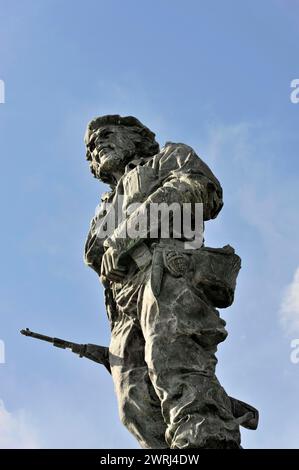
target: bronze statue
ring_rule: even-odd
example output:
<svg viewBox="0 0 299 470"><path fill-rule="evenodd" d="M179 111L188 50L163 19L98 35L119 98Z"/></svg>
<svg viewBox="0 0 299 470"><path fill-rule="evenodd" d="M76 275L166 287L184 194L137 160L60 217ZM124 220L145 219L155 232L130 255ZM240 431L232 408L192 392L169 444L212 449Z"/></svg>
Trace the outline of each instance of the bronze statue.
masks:
<svg viewBox="0 0 299 470"><path fill-rule="evenodd" d="M106 308L111 327L111 342L109 348L92 344L79 344L35 333L28 329L20 331L23 335L43 340L104 365L112 375L118 400L121 420L144 448L170 448L175 449L198 448L241 448L239 425L250 429L257 429L259 412L253 407L227 395L215 375L217 345L226 339L225 321L220 318L217 308L226 308L233 302L237 276L241 266L241 260L229 245L222 248L211 248L204 245L203 234L204 222L216 217L223 206L221 185L209 168L188 145L169 142L160 150L154 134L137 119L130 116L109 115L97 118L89 123L85 138L87 156L93 176L110 185L110 191L104 194L95 216L92 220L85 248L85 262L97 272L104 286ZM191 226L186 230L186 212L190 217ZM202 220L197 219L199 209Z"/></svg>
<svg viewBox="0 0 299 470"><path fill-rule="evenodd" d="M106 115L89 122L85 138L87 157L93 175L110 186L110 191L103 195L101 205L92 221L85 248L85 262L97 272L104 286L107 312L111 327L111 342L109 348L109 362L117 396L121 420L144 448L240 448L240 425L253 429L257 427L258 411L242 402L230 398L220 384L215 375L217 345L226 339L225 321L221 319L216 308L224 308L232 305L237 276L240 268L240 259L229 245L219 249L205 247L203 241L195 248L183 234L178 237L171 216L169 220L170 229L168 236L162 236L159 216L147 223L136 237L125 235L139 228L141 214L148 215L152 205L161 204L191 207L191 218L195 216L195 205L201 205L203 222L215 218L223 206L221 185L210 169L196 154L192 148L184 144L167 142L160 151L153 132L132 116ZM109 215L113 214L115 224L113 230L107 231Z"/></svg>

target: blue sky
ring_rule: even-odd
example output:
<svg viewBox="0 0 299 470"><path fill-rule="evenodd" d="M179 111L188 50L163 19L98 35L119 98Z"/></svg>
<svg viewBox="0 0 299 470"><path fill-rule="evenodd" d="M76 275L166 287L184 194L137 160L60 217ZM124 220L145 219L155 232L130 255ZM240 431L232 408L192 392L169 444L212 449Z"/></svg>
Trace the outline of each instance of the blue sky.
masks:
<svg viewBox="0 0 299 470"><path fill-rule="evenodd" d="M0 365L0 447L137 448L137 443L119 422L111 378L103 368L71 354L20 336L19 331L23 327L75 341L109 344L109 327L104 310L102 289L95 274L82 263L83 247L90 220L105 186L91 177L85 159L83 139L86 122L96 115L114 113L134 115L155 131L161 145L168 140L190 144L205 160L223 184L225 205L219 217L206 225L206 245L217 247L231 243L243 260L234 306L221 312L228 324L229 338L219 349L218 376L229 394L253 404L260 410L261 418L258 432L242 431L244 448L299 447L298 419L299 365L290 362L291 340L299 337L299 281L298 206L299 105L290 102L290 81L299 77L299 1L268 0L247 2L212 0L115 1L0 0L0 77L6 84L6 103L0 105L1 202L2 224L1 237L0 338L5 343L6 363Z"/></svg>

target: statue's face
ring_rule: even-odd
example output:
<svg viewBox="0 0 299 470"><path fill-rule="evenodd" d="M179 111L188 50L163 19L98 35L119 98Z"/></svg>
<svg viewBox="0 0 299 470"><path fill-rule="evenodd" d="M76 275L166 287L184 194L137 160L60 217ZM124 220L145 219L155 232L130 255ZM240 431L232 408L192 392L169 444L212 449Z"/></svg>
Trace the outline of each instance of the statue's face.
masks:
<svg viewBox="0 0 299 470"><path fill-rule="evenodd" d="M112 175L116 173L123 173L126 163L135 153L135 148L136 134L126 126L108 125L98 129L90 135L89 140L87 143L87 151L91 160L90 166L95 174L99 179L109 180L109 175Z"/></svg>

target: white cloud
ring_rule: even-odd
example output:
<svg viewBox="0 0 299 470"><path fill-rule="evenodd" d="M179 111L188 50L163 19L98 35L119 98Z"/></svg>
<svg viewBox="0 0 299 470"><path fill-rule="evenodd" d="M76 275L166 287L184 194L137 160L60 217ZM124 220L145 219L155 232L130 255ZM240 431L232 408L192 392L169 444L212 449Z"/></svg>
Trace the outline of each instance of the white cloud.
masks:
<svg viewBox="0 0 299 470"><path fill-rule="evenodd" d="M5 449L22 449L39 448L39 445L36 432L33 425L30 423L30 419L27 413L23 409L12 413L7 410L2 400L0 400L0 448Z"/></svg>
<svg viewBox="0 0 299 470"><path fill-rule="evenodd" d="M296 271L292 282L286 289L282 302L280 310L280 316L281 322L287 333L299 333L299 266Z"/></svg>

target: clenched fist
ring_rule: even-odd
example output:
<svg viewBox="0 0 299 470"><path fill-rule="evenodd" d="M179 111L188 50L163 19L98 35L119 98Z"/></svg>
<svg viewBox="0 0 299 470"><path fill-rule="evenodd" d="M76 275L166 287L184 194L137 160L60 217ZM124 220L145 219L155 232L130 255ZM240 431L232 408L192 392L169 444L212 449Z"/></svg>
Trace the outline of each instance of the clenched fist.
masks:
<svg viewBox="0 0 299 470"><path fill-rule="evenodd" d="M109 247L105 252L102 258L101 271L101 276L104 280L107 279L111 281L118 282L122 281L125 276L127 272L127 267L119 263L119 256L117 251L113 247Z"/></svg>

